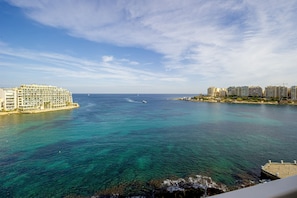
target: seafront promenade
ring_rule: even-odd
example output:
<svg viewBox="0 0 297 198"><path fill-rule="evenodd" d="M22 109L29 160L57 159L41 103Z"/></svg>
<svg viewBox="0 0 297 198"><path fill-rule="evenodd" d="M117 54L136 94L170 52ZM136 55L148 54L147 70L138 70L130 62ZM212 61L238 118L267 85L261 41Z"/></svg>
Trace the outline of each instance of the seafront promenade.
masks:
<svg viewBox="0 0 297 198"><path fill-rule="evenodd" d="M64 107L57 108L53 108L40 110L35 110L19 111L12 111L0 112L0 116L16 114L31 114L40 113L51 112L56 111L69 110L77 108L79 108L79 104L77 103L73 103L73 105Z"/></svg>

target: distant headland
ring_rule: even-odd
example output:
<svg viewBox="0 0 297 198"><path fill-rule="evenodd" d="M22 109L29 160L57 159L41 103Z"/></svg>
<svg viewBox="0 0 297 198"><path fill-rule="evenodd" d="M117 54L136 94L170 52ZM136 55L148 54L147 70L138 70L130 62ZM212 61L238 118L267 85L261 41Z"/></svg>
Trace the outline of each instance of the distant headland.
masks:
<svg viewBox="0 0 297 198"><path fill-rule="evenodd" d="M54 86L44 85L39 85L33 84L31 85L22 85L16 88L0 88L0 115L6 115L20 113L37 113L54 111L63 110L67 110L79 107L79 104L73 102L72 93L65 89Z"/></svg>
<svg viewBox="0 0 297 198"><path fill-rule="evenodd" d="M244 86L238 87L232 86L234 87L223 88L209 87L207 90L207 95L200 94L196 96L179 98L179 100L193 101L196 102L229 103L257 104L280 104L297 105L297 86L293 86L290 88L283 86L271 86L265 87L265 90L258 86Z"/></svg>

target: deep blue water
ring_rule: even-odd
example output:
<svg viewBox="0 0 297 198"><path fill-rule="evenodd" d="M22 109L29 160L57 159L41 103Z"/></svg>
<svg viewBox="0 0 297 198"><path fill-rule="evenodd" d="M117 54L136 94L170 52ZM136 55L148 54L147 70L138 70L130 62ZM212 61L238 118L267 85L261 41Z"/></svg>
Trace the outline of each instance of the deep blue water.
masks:
<svg viewBox="0 0 297 198"><path fill-rule="evenodd" d="M233 185L240 175L251 175L256 176L260 174L260 166L266 163L268 159L275 161L293 161L297 156L296 144L297 140L297 106L200 103L172 100L179 96L171 95L99 95L84 95L74 94L74 101L80 103L80 108L68 111L64 111L36 114L0 116L0 197L60 197L72 194L90 196L99 191L119 185L134 182L146 182L154 179L160 180L172 177L184 177L195 174L200 174L210 176L216 181L229 185ZM143 99L148 101L147 105L142 103Z"/></svg>

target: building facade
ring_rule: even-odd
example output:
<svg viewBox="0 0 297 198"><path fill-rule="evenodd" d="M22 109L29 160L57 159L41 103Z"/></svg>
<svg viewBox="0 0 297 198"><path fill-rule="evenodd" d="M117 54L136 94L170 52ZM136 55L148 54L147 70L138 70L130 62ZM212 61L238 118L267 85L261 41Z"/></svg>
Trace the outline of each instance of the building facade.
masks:
<svg viewBox="0 0 297 198"><path fill-rule="evenodd" d="M226 97L227 95L227 90L224 88L209 87L207 91L207 95L210 97Z"/></svg>
<svg viewBox="0 0 297 198"><path fill-rule="evenodd" d="M241 89L240 96L243 97L248 97L249 95L249 87L247 86L242 86Z"/></svg>
<svg viewBox="0 0 297 198"><path fill-rule="evenodd" d="M211 97L215 97L216 96L216 92L217 88L215 87L209 87L207 90L207 95Z"/></svg>
<svg viewBox="0 0 297 198"><path fill-rule="evenodd" d="M292 86L290 91L291 93L291 100L297 100L297 86Z"/></svg>
<svg viewBox="0 0 297 198"><path fill-rule="evenodd" d="M252 86L250 87L249 88L249 96L256 97L262 97L263 95L263 91L261 87L257 86Z"/></svg>
<svg viewBox="0 0 297 198"><path fill-rule="evenodd" d="M227 90L228 96L235 96L236 94L236 87L232 86L234 87L228 87Z"/></svg>
<svg viewBox="0 0 297 198"><path fill-rule="evenodd" d="M2 110L8 111L15 110L25 111L32 110L40 110L60 108L69 106L73 104L72 93L65 89L53 86L43 85L38 85L32 84L34 85L21 85L20 87L11 89L0 89L0 97L3 101L3 106Z"/></svg>
<svg viewBox="0 0 297 198"><path fill-rule="evenodd" d="M2 88L4 89L0 89L0 110L5 111L12 111L17 109L17 92L16 88Z"/></svg>
<svg viewBox="0 0 297 198"><path fill-rule="evenodd" d="M269 86L265 87L265 91L263 93L263 89L259 86L242 86L234 87L236 86L231 86L226 89L224 88L209 87L207 91L208 95L208 96L213 97L236 96L241 97L265 97L268 99L287 100L285 99L297 100L297 86L293 86L289 89L288 87L282 86Z"/></svg>
<svg viewBox="0 0 297 198"><path fill-rule="evenodd" d="M267 86L269 87L265 87L265 97L268 98L280 99L284 98L288 98L288 88L284 86Z"/></svg>

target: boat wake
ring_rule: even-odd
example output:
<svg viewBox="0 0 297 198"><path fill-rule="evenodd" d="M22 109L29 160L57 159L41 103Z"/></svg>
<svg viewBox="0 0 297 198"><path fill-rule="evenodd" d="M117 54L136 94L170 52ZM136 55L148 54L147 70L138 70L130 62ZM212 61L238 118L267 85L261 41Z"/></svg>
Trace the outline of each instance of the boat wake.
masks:
<svg viewBox="0 0 297 198"><path fill-rule="evenodd" d="M133 100L129 98L125 98L126 101L132 103L141 103L143 102Z"/></svg>

